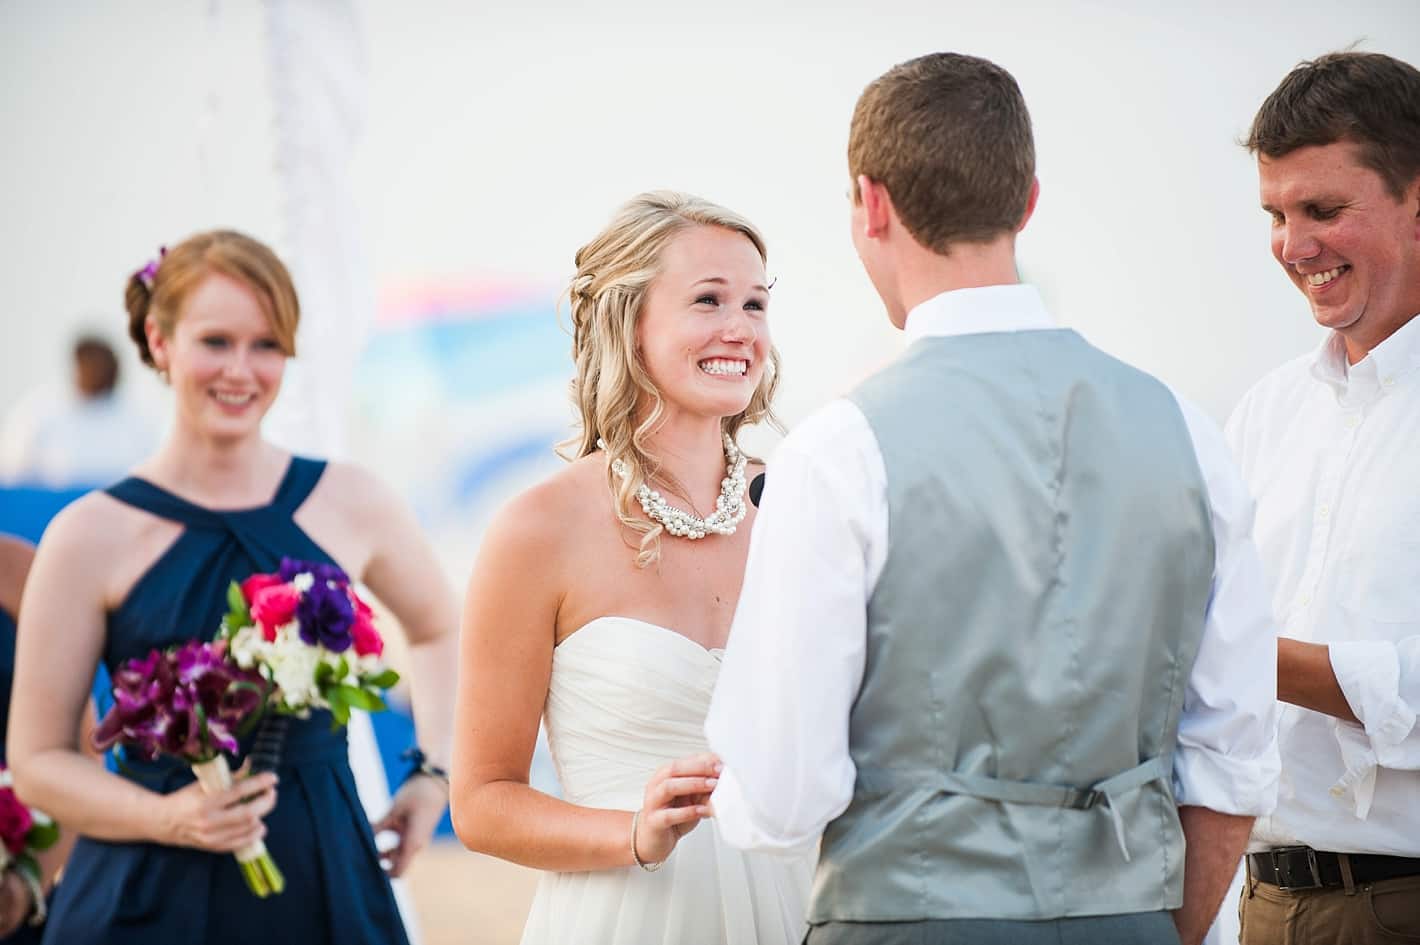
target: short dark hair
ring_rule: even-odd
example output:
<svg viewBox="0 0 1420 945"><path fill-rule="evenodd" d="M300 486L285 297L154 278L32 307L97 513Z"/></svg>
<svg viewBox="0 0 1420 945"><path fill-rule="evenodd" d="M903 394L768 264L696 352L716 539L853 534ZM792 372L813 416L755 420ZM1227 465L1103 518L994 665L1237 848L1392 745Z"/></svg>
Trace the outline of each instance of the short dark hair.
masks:
<svg viewBox="0 0 1420 945"><path fill-rule="evenodd" d="M1035 151L1029 114L1016 81L1006 70L984 59L955 53L935 53L899 64L869 85L859 99L851 121L848 160L856 200L859 174L885 186L906 229L921 245L944 255L955 242L985 242L1016 230L1025 214L1035 176Z"/></svg>
<svg viewBox="0 0 1420 945"><path fill-rule="evenodd" d="M78 373L78 382L85 397L101 396L115 389L119 379L119 363L112 347L101 337L86 335L75 340L72 353Z"/></svg>
<svg viewBox="0 0 1420 945"><path fill-rule="evenodd" d="M1266 99L1255 116L1244 145L1252 153L1275 159L1303 147L1347 141L1357 143L1361 162L1379 174L1397 199L1420 174L1420 71L1406 62L1381 54L1349 51L1332 53L1298 64Z"/></svg>

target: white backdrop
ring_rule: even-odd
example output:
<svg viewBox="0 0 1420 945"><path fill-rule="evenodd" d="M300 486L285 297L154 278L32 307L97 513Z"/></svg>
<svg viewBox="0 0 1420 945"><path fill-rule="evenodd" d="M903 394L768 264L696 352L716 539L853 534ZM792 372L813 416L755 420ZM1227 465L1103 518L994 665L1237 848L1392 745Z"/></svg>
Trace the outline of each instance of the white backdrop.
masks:
<svg viewBox="0 0 1420 945"><path fill-rule="evenodd" d="M1043 195L1036 218L1021 240L1021 261L1063 318L1100 345L1163 376L1221 418L1257 374L1311 345L1316 336L1303 303L1270 261L1251 161L1235 144L1261 99L1295 61L1362 39L1371 48L1420 62L1420 6L1409 0L1369 0L1343 9L1315 2L1196 3L1141 12L1133 2L963 4L928 0L880 0L872 5L727 1L685 12L654 2L481 4L412 0L363 4L371 107L353 173L359 216L378 280L473 272L554 282L569 271L571 254L628 194L663 185L693 190L748 214L768 233L776 288L771 320L788 368L781 411L792 422L897 350L846 239L844 144L853 100L866 82L895 61L944 47L986 55L1009 67L1020 80L1036 121ZM5 287L0 355L0 405L57 371L70 330L103 315L121 336L121 283L157 246L203 226L235 225L280 243L274 136L260 4L221 2L221 32L208 30L210 4L192 0L0 1L0 281Z"/></svg>
<svg viewBox="0 0 1420 945"><path fill-rule="evenodd" d="M570 271L572 254L628 195L658 186L691 190L748 214L768 235L776 286L770 319L787 368L779 412L790 424L873 369L898 348L847 241L844 150L851 107L864 84L893 63L936 48L987 55L1017 75L1035 119L1043 199L1020 244L1021 264L1062 319L1108 350L1160 375L1221 419L1253 379L1318 339L1303 302L1270 260L1252 160L1235 144L1261 100L1296 61L1354 43L1420 63L1420 5L1413 0L1362 0L1345 9L1311 0L1146 5L1126 0L960 3L941 0L880 0L867 4L727 0L684 10L649 0L472 4L456 0L359 1L364 37L335 37L357 49L369 109L328 131L339 136L363 127L349 178L353 204L292 230L290 137L279 136L264 5L232 0L0 0L0 319L0 410L63 370L72 333L100 322L122 338L122 282L163 244L214 225L241 227L289 253L319 242L322 225L350 260L368 251L375 285L473 276L534 286L555 285ZM368 280L356 268L346 294L326 286L324 302L346 310L356 340L368 318ZM130 370L130 385L160 408L163 394L148 375ZM328 385L311 362L297 367L292 382ZM290 429L310 429L321 418L286 412ZM292 62L276 74L300 83L309 63ZM767 452L773 437L761 433L749 445Z"/></svg>

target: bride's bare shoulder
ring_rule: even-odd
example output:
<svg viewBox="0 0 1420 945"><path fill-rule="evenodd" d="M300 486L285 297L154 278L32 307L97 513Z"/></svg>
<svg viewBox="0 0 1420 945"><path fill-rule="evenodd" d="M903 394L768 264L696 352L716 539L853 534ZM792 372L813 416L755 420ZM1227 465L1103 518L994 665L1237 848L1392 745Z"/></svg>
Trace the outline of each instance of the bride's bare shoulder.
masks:
<svg viewBox="0 0 1420 945"><path fill-rule="evenodd" d="M485 546L503 546L535 554L545 554L567 543L569 536L575 536L595 520L605 519L610 500L600 501L607 493L605 463L598 454L576 460L552 475L517 494L503 505L490 524L484 540Z"/></svg>

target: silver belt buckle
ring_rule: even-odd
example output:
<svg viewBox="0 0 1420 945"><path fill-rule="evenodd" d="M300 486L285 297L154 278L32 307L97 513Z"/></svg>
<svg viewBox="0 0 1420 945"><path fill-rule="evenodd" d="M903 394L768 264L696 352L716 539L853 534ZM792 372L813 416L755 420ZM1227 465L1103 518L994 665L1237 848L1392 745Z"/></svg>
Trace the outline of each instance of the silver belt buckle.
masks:
<svg viewBox="0 0 1420 945"><path fill-rule="evenodd" d="M1314 849L1304 846L1275 848L1269 852L1276 875L1279 889L1291 891L1318 888L1323 886ZM1298 863L1298 859L1294 854L1305 852L1307 870L1304 875L1293 871L1292 866Z"/></svg>

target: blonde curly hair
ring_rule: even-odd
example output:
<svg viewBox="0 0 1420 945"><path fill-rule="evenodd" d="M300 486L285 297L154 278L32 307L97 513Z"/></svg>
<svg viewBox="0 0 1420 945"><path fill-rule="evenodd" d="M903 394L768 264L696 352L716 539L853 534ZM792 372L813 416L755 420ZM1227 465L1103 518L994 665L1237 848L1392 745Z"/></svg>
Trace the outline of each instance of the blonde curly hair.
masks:
<svg viewBox="0 0 1420 945"><path fill-rule="evenodd" d="M746 236L764 261L768 258L763 237L751 223L732 211L692 195L671 191L653 191L636 196L619 208L609 225L575 254L576 273L568 286L575 370L570 386L571 399L579 414L580 432L563 444L559 453L571 460L596 452L601 439L608 455L607 480L615 513L623 526L641 535L635 564L642 569L659 560L662 526L639 515L635 491L658 472L658 464L645 447L663 417L664 402L637 353L637 324L647 291L659 273L661 252L677 234L696 226L718 226ZM772 346L765 372L744 411L722 420L722 429L733 439L744 425L767 421L778 426L770 407L779 382L780 356ZM611 471L615 460L624 462L629 474L623 479Z"/></svg>

